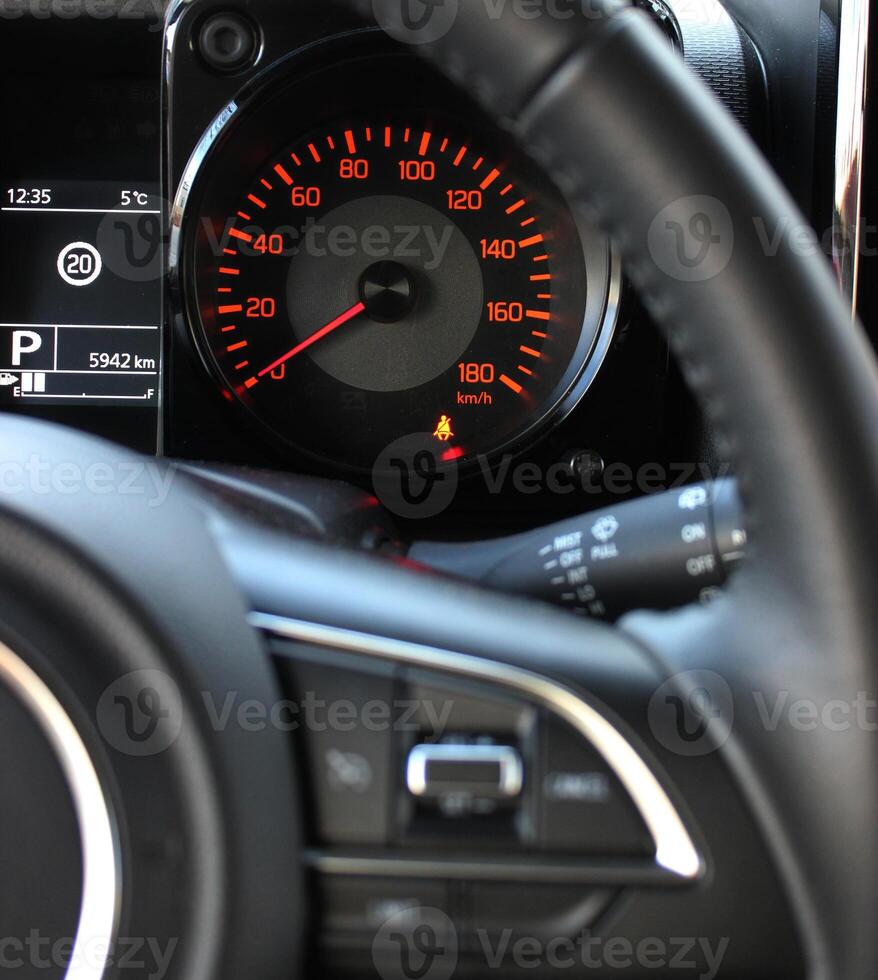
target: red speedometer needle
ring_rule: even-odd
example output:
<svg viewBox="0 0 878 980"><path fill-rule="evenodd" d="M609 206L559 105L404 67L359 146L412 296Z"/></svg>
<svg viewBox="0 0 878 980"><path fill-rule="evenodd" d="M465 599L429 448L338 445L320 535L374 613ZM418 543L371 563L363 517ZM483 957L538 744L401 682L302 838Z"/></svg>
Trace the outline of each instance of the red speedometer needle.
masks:
<svg viewBox="0 0 878 980"><path fill-rule="evenodd" d="M259 377L264 376L305 350L335 330L364 312L366 308L364 302L359 302L318 330L306 339L276 360L258 372Z"/></svg>

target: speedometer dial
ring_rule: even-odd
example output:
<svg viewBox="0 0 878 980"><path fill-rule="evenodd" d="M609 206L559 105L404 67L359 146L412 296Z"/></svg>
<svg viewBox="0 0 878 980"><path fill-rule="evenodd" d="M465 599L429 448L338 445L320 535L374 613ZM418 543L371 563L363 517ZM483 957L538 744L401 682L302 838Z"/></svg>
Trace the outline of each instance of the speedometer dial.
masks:
<svg viewBox="0 0 878 980"><path fill-rule="evenodd" d="M369 468L388 445L407 434L422 433L434 443L440 460L467 459L519 443L578 389L606 320L586 314L589 305L605 311L607 278L598 279L599 296L592 298L582 231L557 190L527 163L453 119L443 122L410 113L385 117L354 115L314 128L254 162L246 173L226 165L197 216L186 217L190 251L190 297L197 340L221 386L286 444L351 468ZM607 262L607 243L590 248Z"/></svg>

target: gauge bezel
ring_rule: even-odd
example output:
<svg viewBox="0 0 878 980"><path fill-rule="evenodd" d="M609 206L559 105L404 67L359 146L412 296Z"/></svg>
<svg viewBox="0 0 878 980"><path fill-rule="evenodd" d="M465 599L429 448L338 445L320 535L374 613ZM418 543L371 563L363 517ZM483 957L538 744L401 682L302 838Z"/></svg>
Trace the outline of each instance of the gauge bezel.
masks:
<svg viewBox="0 0 878 980"><path fill-rule="evenodd" d="M195 301L195 234L188 233L193 209L202 201L211 163L259 108L282 98L284 89L295 87L311 76L351 69L372 59L399 59L399 64L417 77L433 80L455 98L453 112L443 109L443 115L460 115L473 130L488 122L481 109L465 95L455 91L417 57L389 41L383 33L370 29L340 35L306 46L266 68L217 113L190 156L177 189L171 213L168 255L168 283L174 323L189 339L203 367L224 393L229 391L228 377L214 356ZM609 350L618 320L622 281L621 261L608 239L567 203L562 191L555 189L568 205L583 252L587 278L586 305L580 337L572 358L551 394L529 423L499 445L455 461L455 465L465 472L486 460L517 455L533 446L569 416L594 382ZM339 471L364 473L367 469L326 454L318 453L285 437L246 402L236 398L242 417L249 419L268 440L288 456L292 452ZM331 124L334 116L313 114L310 120L296 126L299 133L318 123ZM486 144L511 144L511 140L491 124Z"/></svg>

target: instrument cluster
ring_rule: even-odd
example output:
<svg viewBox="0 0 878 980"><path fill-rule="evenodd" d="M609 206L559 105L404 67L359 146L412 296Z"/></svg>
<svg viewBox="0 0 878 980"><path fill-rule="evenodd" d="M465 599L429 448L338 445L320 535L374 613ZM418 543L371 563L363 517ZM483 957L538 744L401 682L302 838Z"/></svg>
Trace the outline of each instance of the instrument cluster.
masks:
<svg viewBox="0 0 878 980"><path fill-rule="evenodd" d="M604 235L573 214L553 182L453 93L431 92L431 75L409 55L376 52L373 37L288 59L253 91L223 107L187 165L177 197L170 263L182 318L219 392L250 416L281 454L306 455L343 470L371 471L397 439L419 437L441 462L466 462L526 446L575 407L597 374L617 324L620 268Z"/></svg>

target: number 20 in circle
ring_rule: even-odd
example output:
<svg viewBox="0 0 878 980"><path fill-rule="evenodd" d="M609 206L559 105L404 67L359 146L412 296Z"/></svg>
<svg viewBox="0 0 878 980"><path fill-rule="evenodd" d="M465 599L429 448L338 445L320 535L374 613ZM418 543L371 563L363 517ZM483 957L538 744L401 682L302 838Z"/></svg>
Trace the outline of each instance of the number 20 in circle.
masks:
<svg viewBox="0 0 878 980"><path fill-rule="evenodd" d="M73 242L64 247L59 254L57 262L58 273L65 282L73 286L87 286L96 280L102 271L102 261L99 251L92 245L85 242Z"/></svg>

